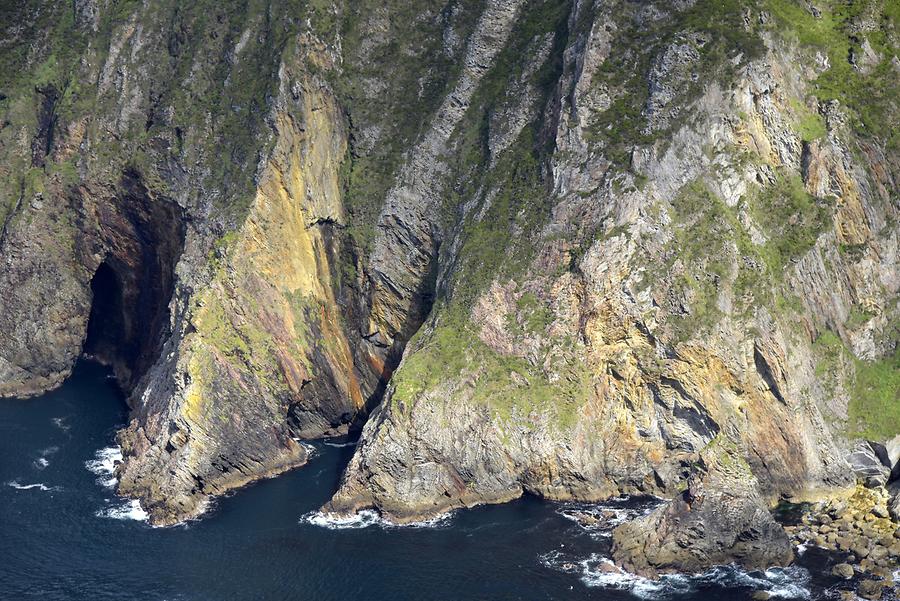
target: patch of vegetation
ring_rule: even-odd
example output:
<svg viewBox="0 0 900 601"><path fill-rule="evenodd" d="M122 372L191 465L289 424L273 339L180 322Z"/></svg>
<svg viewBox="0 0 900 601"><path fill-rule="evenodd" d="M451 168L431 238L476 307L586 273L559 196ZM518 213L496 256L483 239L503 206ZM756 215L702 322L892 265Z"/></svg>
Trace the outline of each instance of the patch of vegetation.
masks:
<svg viewBox="0 0 900 601"><path fill-rule="evenodd" d="M856 378L852 389L849 413L851 428L856 428L859 435L876 440L881 440L897 435L900 431L900 349L895 349L893 355L874 362L856 361Z"/></svg>
<svg viewBox="0 0 900 601"><path fill-rule="evenodd" d="M627 167L630 161L630 152L634 145L648 144L658 139L665 139L667 133L675 129L688 117L689 111L662 131L645 134L646 119L642 113L650 94L648 78L654 59L683 32L697 33L703 37L704 43L695 47L701 57L692 69L697 75L696 81L689 82L672 104L681 105L688 104L711 79L730 81L739 66L760 55L764 47L757 33L745 25L742 14L746 4L738 0L699 0L691 7L679 12L674 10L671 18L645 22L626 15L618 25L618 32L612 43L613 51L594 76L592 85L605 87L612 100L610 107L596 116L589 129L593 139L603 144L605 156L618 166Z"/></svg>
<svg viewBox="0 0 900 601"><path fill-rule="evenodd" d="M826 125L824 119L818 112L811 110L807 107L795 101L791 101L791 105L796 118L794 124L794 128L804 142L811 142L822 138L827 135Z"/></svg>
<svg viewBox="0 0 900 601"><path fill-rule="evenodd" d="M780 281L784 268L791 262L804 254L813 247L820 234L830 227L832 207L825 202L808 194L800 177L795 173L784 170L777 173L776 182L772 185L760 188L749 196L748 203L751 214L755 222L761 226L769 241L762 250L762 257L773 275L777 276Z"/></svg>
<svg viewBox="0 0 900 601"><path fill-rule="evenodd" d="M529 333L535 333L539 334L544 333L554 320L554 314L548 307L538 300L534 293L526 292L516 302L518 313L524 316L524 322L525 330Z"/></svg>
<svg viewBox="0 0 900 601"><path fill-rule="evenodd" d="M522 272L533 258L534 246L529 243L529 238L548 217L552 201L546 185L542 180L541 169L537 156L528 150L534 132L528 127L520 138L516 148L506 153L490 176L493 185L500 185L492 197L482 198L482 202L490 204L481 216L468 215L463 225L462 247L459 252L460 268L454 282L452 294L455 302L470 303L495 279L512 277Z"/></svg>
<svg viewBox="0 0 900 601"><path fill-rule="evenodd" d="M845 383L850 396L846 433L853 437L862 437L873 440L882 440L900 433L900 347L895 343L900 332L895 329L893 333L895 347L892 354L874 361L866 361L856 358L832 330L825 330L812 345L817 358L816 375L826 383L841 377L841 365L847 363L852 369L852 380Z"/></svg>
<svg viewBox="0 0 900 601"><path fill-rule="evenodd" d="M204 303L197 312L196 324L197 330L206 342L226 356L234 356L242 361L249 362L255 357L267 356L271 347L270 340L266 334L253 328L246 321L241 328L236 327L228 314L224 305L216 293L211 292L204 298Z"/></svg>
<svg viewBox="0 0 900 601"><path fill-rule="evenodd" d="M509 420L515 413L523 418L536 413L551 412L555 423L562 430L571 428L576 422L578 409L589 397L592 391L591 375L576 358L559 369L560 377L552 383L541 369L518 356L499 354L481 342L461 309L447 309L442 312L434 329L415 342L415 350L407 356L392 380L395 389L393 399L408 404L416 402L425 392L433 390L443 383L458 382L471 378L472 401L489 407L500 420Z"/></svg>
<svg viewBox="0 0 900 601"><path fill-rule="evenodd" d="M516 105L519 99L510 96L511 87L533 58L533 44L551 34L554 42L547 61L533 74L531 83L538 91L537 106L544 106L562 69L561 56L567 40L568 3L539 0L527 4L507 43L482 80L450 143L454 153L450 162L449 191L442 209L443 225L449 231L457 231L462 247L454 250L458 261L450 287L439 297L433 329L422 328L410 344L412 349L392 378L395 400L405 404L414 403L443 384L465 382L458 395L471 394L471 401L487 406L501 421L550 411L555 425L564 430L575 424L578 409L592 393L591 377L571 347L555 356L554 382L542 370L520 356L497 353L480 340L469 316L473 302L495 280L515 279L533 259L535 237L550 215L553 199L543 175L549 140L541 135L539 122L527 125L505 151L493 157L490 149L491 117L499 111ZM519 339L530 333L544 333L554 316L535 294L525 293L519 298L515 309L523 324L516 322L510 332ZM466 214L459 213L464 204L470 207Z"/></svg>
<svg viewBox="0 0 900 601"><path fill-rule="evenodd" d="M443 29L450 26L462 41L470 35L484 0L460 0L450 9L443 0L390 0L387 4L379 0L363 0L348 4L339 24L345 61L342 72L334 82L336 94L349 117L352 131L350 152L342 167L346 206L348 211L348 231L364 254L371 248L380 211L384 200L400 168L447 93L455 83L462 65L461 56L449 56L443 49ZM368 147L372 140L362 140L370 135L377 142ZM380 85L390 85L390 89L380 90Z"/></svg>
<svg viewBox="0 0 900 601"><path fill-rule="evenodd" d="M864 244L841 244L839 247L839 252L846 257L852 262L857 262L863 258L869 245L862 243Z"/></svg>
<svg viewBox="0 0 900 601"><path fill-rule="evenodd" d="M537 106L544 106L562 69L561 58L567 37L567 6L550 0L541 0L532 5L528 13L517 23L509 41L483 79L453 138L456 154L452 163L450 181L455 182L445 199L442 211L445 229L461 229L462 248L458 253L460 260L451 292L454 303L469 304L495 279L513 278L524 270L534 256L534 237L548 218L553 205L549 183L544 178L544 160L550 150L548 137L541 135L539 123L534 122L524 127L512 144L498 156L491 156L488 142L491 135L491 114L518 99L507 97L513 81L526 71L527 63L532 57L528 50L534 41L553 34L554 42L548 60L533 74L531 82L538 91ZM477 206L465 215L460 214L460 207L473 204Z"/></svg>
<svg viewBox="0 0 900 601"><path fill-rule="evenodd" d="M851 126L862 135L883 140L889 152L899 152L900 144L900 81L891 62L900 50L897 46L897 33L900 29L900 6L896 2L872 0L848 2L841 0L824 0L815 4L820 16L813 15L803 4L789 0L765 0L764 5L775 18L775 24L781 34L828 57L830 67L814 81L814 93L819 101L837 100L850 109ZM865 72L851 64L850 56L858 63L862 61L862 45L866 39L878 56L878 62ZM872 31L861 31L858 25L862 19L876 24Z"/></svg>
<svg viewBox="0 0 900 601"><path fill-rule="evenodd" d="M851 310L845 325L851 329L856 329L868 322L874 315L872 312L855 305Z"/></svg>
<svg viewBox="0 0 900 601"><path fill-rule="evenodd" d="M677 259L682 261L683 269L674 284L681 293L689 292L689 314L673 318L672 323L677 339L685 340L695 333L705 331L717 321L721 315L717 305L719 290L731 277L733 257L732 244L736 242L742 253L753 253L750 242L732 210L701 181L696 181L684 187L673 201L674 214L672 252L668 261L663 267L666 272L671 272ZM739 270L737 285L741 290L754 287L755 279L751 270ZM650 273L647 277L659 277L660 273Z"/></svg>
<svg viewBox="0 0 900 601"><path fill-rule="evenodd" d="M729 207L700 180L687 184L673 201L673 237L666 261L648 269L644 282L678 271L672 285L689 303L688 314L670 318L677 340L684 340L699 332L707 331L722 316L717 304L720 291L730 285L733 292L733 309L737 315L745 314L755 307L766 306L778 313L792 313L801 311L799 300L782 290L785 267L812 248L821 233L830 226L831 206L807 194L800 178L791 172L778 173L774 184L751 191L741 201L768 240L765 244L755 244L733 208ZM682 263L680 268L675 267L678 260Z"/></svg>

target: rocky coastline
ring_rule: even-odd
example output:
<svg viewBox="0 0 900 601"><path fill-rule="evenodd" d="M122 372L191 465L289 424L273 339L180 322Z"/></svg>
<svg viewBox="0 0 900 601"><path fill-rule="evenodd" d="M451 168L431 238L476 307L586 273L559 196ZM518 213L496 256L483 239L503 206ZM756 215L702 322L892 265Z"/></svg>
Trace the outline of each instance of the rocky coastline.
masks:
<svg viewBox="0 0 900 601"><path fill-rule="evenodd" d="M195 518L214 496L307 463L306 440L360 431L360 442L325 511L343 515L370 509L398 522L419 521L450 510L533 495L550 500L595 502L621 495L651 495L664 500L653 512L616 527L612 555L621 568L650 577L733 562L751 569L787 564L802 545L815 545L841 556L834 570L872 600L891 590L900 516L900 349L900 137L899 16L889 2L785 2L528 0L265 3L206 5L53 0L9 4L0 26L0 181L0 269L0 397L34 395L63 383L80 356L91 355L112 366L129 400L129 424L119 432L118 494L142 501L156 526ZM796 523L780 526L770 512L778 503L810 500Z"/></svg>

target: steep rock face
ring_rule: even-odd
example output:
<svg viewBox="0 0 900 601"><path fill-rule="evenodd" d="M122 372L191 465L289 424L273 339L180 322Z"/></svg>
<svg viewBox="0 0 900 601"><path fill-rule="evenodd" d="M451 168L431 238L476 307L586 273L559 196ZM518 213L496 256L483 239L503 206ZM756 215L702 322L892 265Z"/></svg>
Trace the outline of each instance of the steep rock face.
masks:
<svg viewBox="0 0 900 601"><path fill-rule="evenodd" d="M400 521L531 493L554 499L598 499L627 491L679 497L697 461L717 440L728 439L757 482L748 505L848 483L845 439L864 434L881 439L896 433L895 384L898 271L897 142L895 92L896 15L867 2L874 20L823 2L828 20L792 3L553 1L363 2L351 3L258 3L242 6L173 3L115 7L96 2L19 4L4 8L3 61L0 85L0 174L12 184L0 188L0 325L12 335L0 338L0 396L31 394L60 384L83 351L111 364L131 395L132 419L119 438L125 454L119 492L141 499L156 524L197 516L212 495L306 462L306 452L296 439L341 433L360 424L380 400L329 510L345 512L371 506Z"/></svg>
<svg viewBox="0 0 900 601"><path fill-rule="evenodd" d="M86 22L63 3L18 6L20 27L7 30L5 44L23 36L42 37L21 60L35 71L8 72L2 84L7 123L3 130L4 169L15 170L26 144L31 166L4 207L1 249L6 294L0 300L0 318L13 335L0 342L0 395L32 394L60 384L81 352L113 365L121 385L131 393L132 421L119 437L126 460L120 470L120 492L141 499L155 523L171 523L197 514L211 495L306 462L306 452L296 438L346 431L376 390L383 372L382 358L369 357L359 345L355 302L343 282L345 211L340 170L349 146L347 120L322 74L335 68L335 57L310 31L298 32L288 7L250 7L241 11L197 6L185 11L175 3L141 7L122 14L94 5ZM29 76L48 81L34 88Z"/></svg>
<svg viewBox="0 0 900 601"><path fill-rule="evenodd" d="M556 40L542 75L553 82L534 97L539 115L488 168L471 167L465 159L433 185L447 185L460 199L448 223L438 260L437 301L429 318L410 343L381 406L365 426L361 442L327 511L342 513L372 507L403 522L472 504L504 501L527 492L553 499L597 499L624 492L677 496L692 475L690 467L720 435L733 442L758 483L745 499L765 524L763 506L771 500L852 483L844 458L846 433L862 428L861 407L881 393L861 393L858 382L871 367L859 358L878 359L895 352L897 313L897 206L890 200L898 168L893 152L849 125L848 108L809 97L809 82L830 76L828 61L805 61L815 51L784 36L782 17L753 6L742 12L700 3L674 6L576 2L554 34ZM502 85L515 86L497 71L501 92L473 104L450 141L454 154L483 158L509 134L476 124L508 102ZM507 45L517 49L516 32L538 39L525 14ZM723 543L705 561L724 561L734 548ZM723 537L740 537L739 523L724 523ZM759 563L789 559L785 553L758 554ZM784 544L787 539L771 523L765 531ZM525 57L515 71L529 70Z"/></svg>
<svg viewBox="0 0 900 601"><path fill-rule="evenodd" d="M130 397L132 421L118 437L124 453L119 492L141 499L154 523L170 523L199 514L209 496L303 463L307 455L297 439L345 432L377 402L405 343L427 313L431 284L394 272L393 253L423 253L426 259L437 248L436 191L420 185L440 170L442 148L518 13L518 3L465 4L448 11L441 3L398 5L390 10L417 12L415 21L399 22L383 7L255 6L182 8L176 2L117 10L90 1L77 7L39 3L10 7L4 36L5 60L22 63L2 82L4 171L28 171L3 190L2 276L11 292L0 299L0 318L14 334L0 342L0 395L34 394L61 383L81 353L111 364ZM353 114L359 136L353 139L346 106L354 106L354 91L362 81L369 105L393 109L409 78L436 89L447 86L443 100L427 101L421 88L415 112L393 116L362 104ZM382 196L373 196L363 178L385 181L395 176L380 147L406 151L398 131L414 131L420 124L428 132ZM392 53L400 59L419 54L425 60L405 70L377 62ZM442 47L422 45L434 28L447 34ZM372 210L383 213L374 241L369 234ZM344 74L341 34L347 36L348 74ZM20 56L21 40L39 40ZM355 75L368 69L390 79Z"/></svg>
<svg viewBox="0 0 900 601"><path fill-rule="evenodd" d="M255 150L228 139L219 150L231 154L231 165L220 167L214 176L205 156L239 115L223 116L207 112L215 103L186 105L186 96L202 97L208 90L211 80L189 75L179 81L193 61L196 72L226 64L225 59L204 63L202 57L218 56L230 37L224 33L234 24L222 18L209 30L213 35L186 47L178 33L162 28L163 23L186 30L199 26L197 13L166 14L172 6L150 6L143 15L104 12L94 3L83 3L80 11L65 3L17 3L4 8L2 107L4 115L0 146L4 179L0 212L4 289L0 317L13 335L0 342L0 392L4 395L33 394L61 383L82 349L91 308L91 280L102 264L111 268L127 309L140 308L119 320L127 348L117 359L101 348L95 354L116 365L124 386L130 387L157 358L160 343L169 331L167 309L175 284L174 268L184 245L196 244L185 224L193 215L208 212L216 197L227 205L233 174L255 161ZM246 130L259 132L258 122L245 121ZM200 228L206 234L218 225L207 221ZM239 74L251 67L252 60L234 69ZM264 58L252 65L265 71ZM185 155L192 155L192 165L185 165ZM209 119L199 127L203 112Z"/></svg>
<svg viewBox="0 0 900 601"><path fill-rule="evenodd" d="M292 437L343 431L364 404L364 393L348 341L344 314L339 311L333 279L340 248L336 231L345 222L337 173L347 145L346 127L334 99L322 82L303 73L293 77L285 64L279 74L281 85L274 109L275 143L260 173L256 194L243 225L214 251L214 276L206 288L194 291L183 315L184 325L173 357L156 368L137 391L141 396L136 418L118 438L129 459L121 472L120 492L141 498L158 521L177 520L194 513L205 497L305 462L306 452ZM157 387L177 383L175 389L158 395Z"/></svg>

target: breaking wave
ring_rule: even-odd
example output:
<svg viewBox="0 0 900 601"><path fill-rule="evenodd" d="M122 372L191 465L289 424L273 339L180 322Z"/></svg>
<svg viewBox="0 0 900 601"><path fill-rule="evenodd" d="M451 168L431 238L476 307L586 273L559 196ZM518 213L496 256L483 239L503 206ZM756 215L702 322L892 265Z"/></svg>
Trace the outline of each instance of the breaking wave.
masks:
<svg viewBox="0 0 900 601"><path fill-rule="evenodd" d="M660 504L661 500L651 497L639 499L628 497L617 497L601 504L575 503L567 503L560 506L557 510L558 514L576 523L593 535L605 538L611 536L612 530L620 524L633 520L649 513Z"/></svg>
<svg viewBox="0 0 900 601"><path fill-rule="evenodd" d="M383 524L384 521L377 512L370 510L364 510L349 516L342 516L325 512L315 511L305 515L301 519L301 521L312 525L333 530L354 529L364 528L376 524Z"/></svg>
<svg viewBox="0 0 900 601"><path fill-rule="evenodd" d="M40 451L39 456L33 463L33 466L37 469L41 470L46 468L49 464L47 457L55 453L59 450L60 447L52 446L44 449Z"/></svg>
<svg viewBox="0 0 900 601"><path fill-rule="evenodd" d="M811 592L808 587L810 578L808 571L801 567L773 568L763 571L747 571L736 566L717 566L700 574L665 574L656 579L645 578L625 571L617 567L609 558L594 553L584 559L568 559L557 550L541 556L541 563L548 567L580 576L581 581L589 587L596 587L627 591L639 598L649 600L666 600L692 594L702 589L717 588L767 592L771 598L798 600L811 599Z"/></svg>
<svg viewBox="0 0 900 601"><path fill-rule="evenodd" d="M111 489L117 484L117 480L115 476L115 468L117 463L121 462L123 457L120 447L109 447L98 450L95 454L95 459L91 460L85 462L85 467L91 472L98 476L97 483L104 487Z"/></svg>
<svg viewBox="0 0 900 601"><path fill-rule="evenodd" d="M540 556L541 563L549 568L577 575L586 586L626 591L639 598L650 600L666 600L693 594L705 589L741 589L749 591L765 591L769 597L796 600L811 599L809 571L801 567L773 568L763 571L749 571L733 565L717 566L699 574L665 574L656 579L646 578L623 570L616 566L610 558L599 553L593 553L587 558L556 550ZM619 497L600 504L568 503L559 507L556 513L576 523L592 536L606 541L617 526L645 515L654 510L662 501L653 497L643 498ZM797 549L801 555L804 549Z"/></svg>
<svg viewBox="0 0 900 601"><path fill-rule="evenodd" d="M26 490L37 489L43 491L57 491L61 489L56 486L48 486L42 483L26 484L22 484L15 480L7 482L6 481L6 485L13 488L17 490Z"/></svg>
<svg viewBox="0 0 900 601"><path fill-rule="evenodd" d="M358 441L334 442L326 440L322 442L326 446L335 448L339 448L354 447L358 445Z"/></svg>
<svg viewBox="0 0 900 601"><path fill-rule="evenodd" d="M315 446L299 438L295 437L292 439L301 446L303 447L307 454L307 458L309 459L313 457L319 453Z"/></svg>
<svg viewBox="0 0 900 601"><path fill-rule="evenodd" d="M96 512L97 517L107 518L121 520L133 520L143 522L148 521L149 516L137 500L132 499L119 504L102 509Z"/></svg>
<svg viewBox="0 0 900 601"><path fill-rule="evenodd" d="M452 517L452 512L443 514L430 519L402 524L398 524L385 519L376 510L363 510L348 516L319 511L315 511L304 515L300 521L308 524L333 530L360 529L375 525L386 529L401 528L434 528L446 525Z"/></svg>

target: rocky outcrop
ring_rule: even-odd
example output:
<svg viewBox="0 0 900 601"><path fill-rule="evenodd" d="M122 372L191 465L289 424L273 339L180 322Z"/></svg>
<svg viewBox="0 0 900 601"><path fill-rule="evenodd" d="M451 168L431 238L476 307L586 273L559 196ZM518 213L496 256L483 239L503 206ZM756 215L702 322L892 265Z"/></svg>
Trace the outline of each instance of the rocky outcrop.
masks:
<svg viewBox="0 0 900 601"><path fill-rule="evenodd" d="M887 505L889 513L896 523L900 523L900 485L896 481L889 489L890 498Z"/></svg>
<svg viewBox="0 0 900 601"><path fill-rule="evenodd" d="M868 488L860 486L805 506L796 523L785 527L795 545L814 546L834 552L846 563L834 565L832 572L845 579L855 579L849 585L857 590L858 594L867 598L880 598L882 592L895 590L894 575L900 556L900 522L897 515L890 513L891 493L883 488Z"/></svg>
<svg viewBox="0 0 900 601"><path fill-rule="evenodd" d="M726 441L708 450L693 468L685 492L647 515L618 527L613 531L613 558L628 571L652 577L665 572L697 572L716 564L736 563L750 569L759 569L774 565L787 565L793 558L792 546L786 533L773 519L763 498L757 490L757 482L750 468Z"/></svg>
<svg viewBox="0 0 900 601"><path fill-rule="evenodd" d="M507 180L502 156L487 173L463 170L451 187L464 203L461 215L445 232L437 260L437 300L428 319L409 344L383 402L364 429L359 447L326 511L344 513L370 507L397 521L413 520L458 507L504 501L527 492L552 499L594 500L621 493L649 493L675 499L652 518L670 525L672 541L686 536L677 524L716 523L722 537L694 535L698 556L648 557L652 543L621 555L644 572L736 560L755 566L790 561L787 539L765 510L777 497L806 497L853 484L846 433L860 416L859 388L852 384L862 356L872 359L891 353L895 343L885 326L897 316L889 301L897 292L895 235L877 224L896 212L884 193L896 175L889 159L859 163L849 148L860 140L834 105L812 107L807 86L826 66L800 72L797 51L765 27L767 17L750 11L733 24L739 52L718 47L724 37L681 28L709 6L654 7L660 15L630 13L618 2L597 7L576 1L568 17L566 36L557 43L561 64L556 86L545 98L539 134L529 156L541 176L528 184L553 199L543 218L527 222L518 216L539 211L521 185L526 176L515 147L506 150L519 180ZM747 483L729 513L690 513L680 492L691 484L691 468L722 435L733 443ZM630 44L661 19L671 24L664 42L640 48ZM465 119L449 144L472 153ZM711 495L727 495L726 478L713 470ZM868 320L851 319L861 303L874 308ZM636 83L620 74L648 64ZM715 64L721 51L733 58Z"/></svg>
<svg viewBox="0 0 900 601"><path fill-rule="evenodd" d="M887 464L891 469L890 481L895 481L900 480L900 435L898 435L885 442L885 450L887 457Z"/></svg>
<svg viewBox="0 0 900 601"><path fill-rule="evenodd" d="M891 475L891 464L885 447L881 444L869 441L865 441L858 444L852 453L847 456L847 461L857 478L867 486L874 488L886 485Z"/></svg>
<svg viewBox="0 0 900 601"><path fill-rule="evenodd" d="M347 131L336 103L322 83L302 72L294 75L289 65L282 65L279 96L274 108L275 144L261 172L256 194L244 224L216 250L213 280L203 289L195 290L184 313L185 330L179 342L174 363L151 373L139 389L138 416L118 438L127 459L120 473L120 492L140 498L157 523L176 521L196 513L206 497L306 462L306 451L293 438L344 432L371 392L360 381L372 374L356 371L345 316L338 313L337 288L333 280L340 251L338 229L345 223L337 172L347 147ZM177 382L175 389L158 396L157 387Z"/></svg>
<svg viewBox="0 0 900 601"><path fill-rule="evenodd" d="M401 167L393 187L389 190L379 217L378 230L369 268L370 292L370 308L368 329L365 340L381 347L393 347L399 350L421 325L430 310L433 301L438 250L440 243L439 221L443 176L447 169L447 145L450 137L469 107L480 82L492 65L497 54L502 48L516 19L522 1L501 1L489 0L474 29L462 60L462 69L455 86L445 97L422 139L409 153L409 160Z"/></svg>
<svg viewBox="0 0 900 601"><path fill-rule="evenodd" d="M342 232L347 223L340 172L348 147L348 121L322 74L335 68L335 56L313 33L269 28L266 18L292 23L279 9L221 13L209 25L201 10L181 10L175 2L136 8L123 19L79 19L71 31L53 32L31 48L30 64L37 65L60 44L74 43L83 58L40 72L58 89L76 74L84 84L76 95L60 93L38 106L36 123L28 123L29 83L3 80L4 97L12 101L7 112L24 140L32 141L34 168L22 182L19 203L5 219L0 251L5 265L0 275L14 292L0 299L0 319L15 334L0 341L0 395L23 395L50 388L63 380L81 353L113 365L120 384L130 393L131 423L118 437L123 450L119 492L140 499L155 524L173 523L199 514L210 496L305 463L307 454L298 438L346 431L378 388L384 367L357 344L359 319L348 282L342 280L347 249ZM48 4L38 9L22 8L23 32L65 7ZM4 131L4 167L15 165L15 141ZM101 24L109 47L94 47ZM95 5L85 16L106 10Z"/></svg>
<svg viewBox="0 0 900 601"><path fill-rule="evenodd" d="M197 516L211 496L305 463L303 440L364 426L360 444L328 509L339 513L371 507L400 522L476 504L502 502L526 493L559 500L597 500L621 493L655 494L671 501L617 538L620 561L648 573L735 559L753 566L789 560L782 533L765 517L767 503L853 484L847 461L856 437L890 438L891 382L900 286L896 140L872 127L872 115L895 116L888 70L894 33L848 41L849 24L799 11L731 10L717 2L591 2L379 3L367 0L330 6L268 4L212 10L169 1L115 8L88 2L16 6L0 40L16 68L0 69L0 177L0 279L0 396L32 394L59 384L85 352L111 364L130 394L131 422L121 433L120 493L140 499L156 524ZM854 47L855 67L826 49L806 45L830 34L835 47ZM847 71L853 69L853 93L839 89Z"/></svg>

